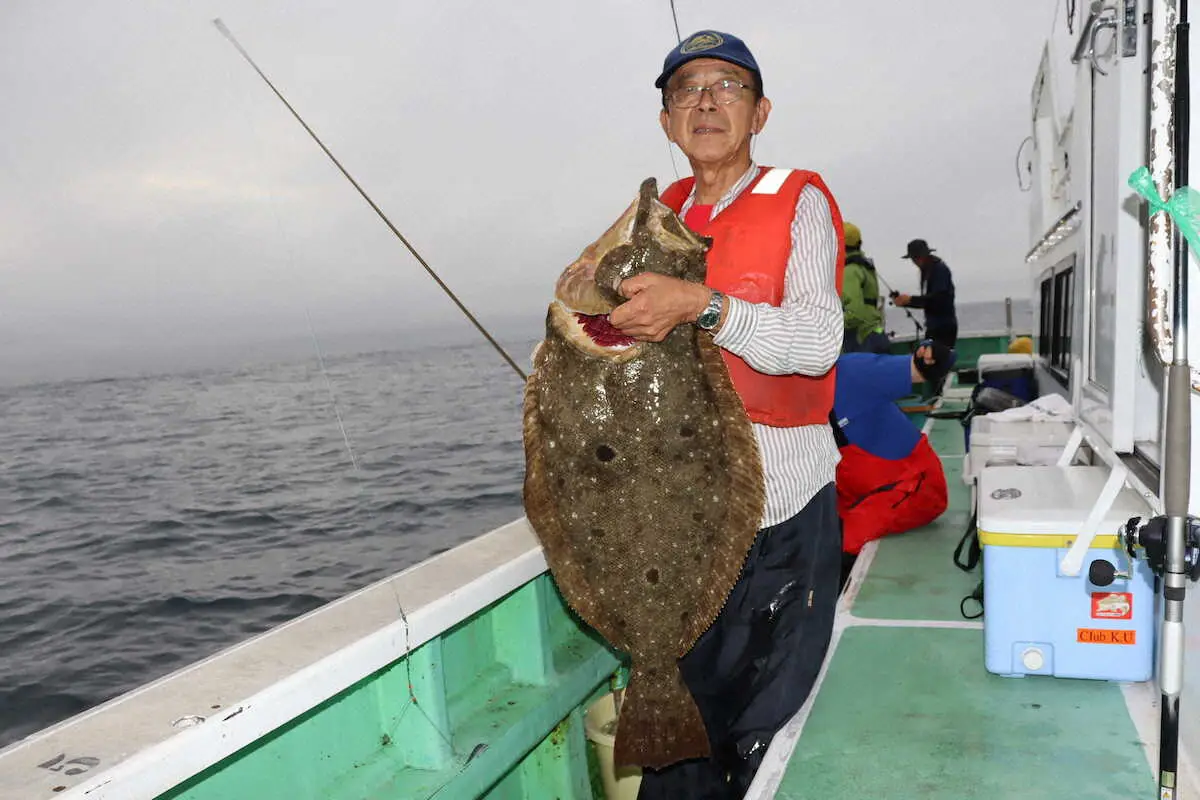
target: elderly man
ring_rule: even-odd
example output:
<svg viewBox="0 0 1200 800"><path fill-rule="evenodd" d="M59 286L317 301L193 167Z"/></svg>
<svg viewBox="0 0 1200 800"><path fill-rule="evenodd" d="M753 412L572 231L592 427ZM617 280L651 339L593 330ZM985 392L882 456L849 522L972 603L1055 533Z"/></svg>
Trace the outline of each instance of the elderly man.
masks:
<svg viewBox="0 0 1200 800"><path fill-rule="evenodd" d="M763 130L771 110L757 62L742 39L707 29L686 38L667 55L655 86L662 90L661 127L687 157L694 175L665 189L662 199L696 232L712 239L705 286L648 273L626 280L619 289L629 300L611 313L610 322L629 336L658 341L679 324L693 324L710 334L723 353L735 386L753 422L763 461L767 494L761 528L722 613L681 662L681 670L705 720L713 750L711 759L684 762L644 775L640 799L742 797L775 733L803 704L821 667L831 634L840 573L841 535L834 478L839 453L828 421L834 395L834 366L842 340L842 310L839 293L843 261L842 220L834 199L819 176L809 171L761 167L751 160L751 138Z"/></svg>

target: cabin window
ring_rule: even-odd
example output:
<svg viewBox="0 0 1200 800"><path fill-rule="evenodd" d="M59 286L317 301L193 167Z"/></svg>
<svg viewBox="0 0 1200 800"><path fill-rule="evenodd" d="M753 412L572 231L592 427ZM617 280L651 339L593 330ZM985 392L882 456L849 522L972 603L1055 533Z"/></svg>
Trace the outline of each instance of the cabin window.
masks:
<svg viewBox="0 0 1200 800"><path fill-rule="evenodd" d="M1073 278L1075 258L1073 255L1053 267L1040 282L1040 307L1038 352L1043 362L1061 383L1069 385L1073 326Z"/></svg>
<svg viewBox="0 0 1200 800"><path fill-rule="evenodd" d="M1071 348L1072 290L1073 269L1069 268L1054 275L1054 302L1055 316L1053 332L1053 343L1050 361L1052 366L1064 372L1069 372Z"/></svg>
<svg viewBox="0 0 1200 800"><path fill-rule="evenodd" d="M1052 339L1050 332L1052 328L1051 322L1053 318L1053 277L1047 277L1041 281L1040 294L1040 309L1038 351L1040 356L1049 363L1051 353Z"/></svg>

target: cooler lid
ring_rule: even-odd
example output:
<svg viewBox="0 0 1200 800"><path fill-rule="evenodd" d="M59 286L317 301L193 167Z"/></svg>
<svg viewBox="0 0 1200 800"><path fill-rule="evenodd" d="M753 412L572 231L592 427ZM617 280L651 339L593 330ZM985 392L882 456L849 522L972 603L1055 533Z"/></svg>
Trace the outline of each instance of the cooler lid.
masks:
<svg viewBox="0 0 1200 800"><path fill-rule="evenodd" d="M1060 536L1075 534L1090 512L1109 476L1110 470L1104 466L991 466L979 471L978 481L979 531L997 534L1039 534ZM1112 535L1133 516L1150 516L1150 507L1137 492L1126 486L1120 492L1098 529L1099 534Z"/></svg>
<svg viewBox="0 0 1200 800"><path fill-rule="evenodd" d="M1055 420L1028 420L1008 421L1003 417L993 417L990 413L972 418L970 438L971 446L1001 443L1011 445L1027 442L1034 445L1055 444L1065 445L1074 430L1074 423Z"/></svg>
<svg viewBox="0 0 1200 800"><path fill-rule="evenodd" d="M983 354L978 357L977 364L977 370L980 375L990 371L1021 369L1034 369L1033 355L1021 353L1005 354Z"/></svg>

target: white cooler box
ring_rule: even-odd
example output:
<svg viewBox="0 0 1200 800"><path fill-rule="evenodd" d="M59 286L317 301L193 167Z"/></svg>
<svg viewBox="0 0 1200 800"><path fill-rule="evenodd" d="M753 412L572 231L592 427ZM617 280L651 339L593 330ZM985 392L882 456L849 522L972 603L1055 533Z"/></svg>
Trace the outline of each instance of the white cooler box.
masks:
<svg viewBox="0 0 1200 800"><path fill-rule="evenodd" d="M971 423L968 450L964 464L963 479L970 483L983 467L996 464L1013 465L1054 465L1075 428L1074 423L1053 420L1039 421L1001 421L991 415L973 417Z"/></svg>
<svg viewBox="0 0 1200 800"><path fill-rule="evenodd" d="M1130 578L1117 578L1107 586L1092 585L1088 576L1091 563L1102 558L1120 571L1131 571L1128 555L1118 549L1117 532L1131 516L1149 517L1150 509L1137 493L1124 486L1103 518L1077 576L1063 575L1059 565L1110 476L1107 466L1042 467L995 466L982 469L978 478L980 540L983 548L985 665L989 672L1011 676L1034 674L1121 681L1145 681L1152 676L1155 638L1153 576L1144 559L1133 563Z"/></svg>

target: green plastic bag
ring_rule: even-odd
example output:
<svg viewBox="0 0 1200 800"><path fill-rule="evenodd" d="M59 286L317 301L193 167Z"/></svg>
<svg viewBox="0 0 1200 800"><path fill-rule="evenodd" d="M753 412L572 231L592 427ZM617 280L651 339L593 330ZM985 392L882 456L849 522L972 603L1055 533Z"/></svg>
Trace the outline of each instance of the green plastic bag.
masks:
<svg viewBox="0 0 1200 800"><path fill-rule="evenodd" d="M1200 194L1186 186L1175 191L1169 200L1163 201L1157 190L1149 169L1143 165L1133 172L1128 180L1128 184L1148 202L1152 212L1165 212L1170 215L1176 226L1188 242L1195 255L1200 258L1200 232L1198 228L1197 212L1200 208Z"/></svg>

